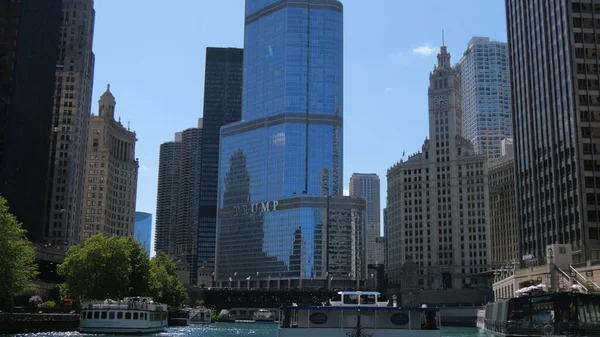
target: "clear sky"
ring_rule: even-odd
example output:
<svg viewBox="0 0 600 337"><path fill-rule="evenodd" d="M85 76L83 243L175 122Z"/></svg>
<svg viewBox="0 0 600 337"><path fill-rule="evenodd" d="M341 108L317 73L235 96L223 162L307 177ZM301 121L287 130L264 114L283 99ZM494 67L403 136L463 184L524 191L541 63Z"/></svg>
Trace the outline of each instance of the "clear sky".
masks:
<svg viewBox="0 0 600 337"><path fill-rule="evenodd" d="M442 41L442 28L445 32L445 41L454 63L458 62L472 36L483 36L499 41L506 41L504 0L344 0L344 185L347 190L351 173L377 173L381 180L381 206L386 206L386 173L388 168L401 159L403 150L408 155L419 150L428 133L427 106L428 75L436 62L436 52ZM137 134L136 156L140 163L137 199L137 211L152 213L155 218L159 149L161 143L173 140L174 133L195 126L203 111L205 47L243 47L244 21L244 0L95 0L96 17L93 49L96 55L92 112L96 114L98 110L97 101L109 82L117 103L115 114Z"/></svg>

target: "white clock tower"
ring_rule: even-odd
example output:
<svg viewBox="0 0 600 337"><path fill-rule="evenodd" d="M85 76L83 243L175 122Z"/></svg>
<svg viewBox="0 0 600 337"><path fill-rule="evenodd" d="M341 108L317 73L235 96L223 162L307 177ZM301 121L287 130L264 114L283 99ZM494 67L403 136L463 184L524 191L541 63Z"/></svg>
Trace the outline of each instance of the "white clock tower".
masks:
<svg viewBox="0 0 600 337"><path fill-rule="evenodd" d="M460 78L456 70L451 66L450 57L446 46L442 46L440 52L437 57L438 63L430 74L430 82L428 91L429 103L429 135L434 151L441 148L448 149L455 149L457 137L461 137L462 131L461 120L462 122L462 112L460 106L460 100L461 96L460 87ZM449 159L444 157L445 161Z"/></svg>
<svg viewBox="0 0 600 337"><path fill-rule="evenodd" d="M388 183L387 232L389 279L391 285L402 283L406 292L415 291L407 288L407 282L415 279L419 298L414 304L440 301L441 297L446 303L477 302L490 296L488 280L485 276L490 267L490 250L487 220L489 216L487 156L475 155L472 143L462 136L462 122L460 78L457 72L451 65L451 60L446 46L442 46L438 55L438 62L431 73L428 91L429 119L429 138L425 140L420 152L414 153L405 161L401 161L388 170Z"/></svg>

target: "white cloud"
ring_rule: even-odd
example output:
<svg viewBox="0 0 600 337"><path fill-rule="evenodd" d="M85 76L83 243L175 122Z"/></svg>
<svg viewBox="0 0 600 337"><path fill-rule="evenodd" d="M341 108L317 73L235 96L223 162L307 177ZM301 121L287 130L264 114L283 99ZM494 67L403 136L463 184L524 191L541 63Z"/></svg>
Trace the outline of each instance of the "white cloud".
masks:
<svg viewBox="0 0 600 337"><path fill-rule="evenodd" d="M432 47L427 43L424 44L414 49L411 51L415 54L419 54L425 56L429 56L437 52L437 48L433 47Z"/></svg>
<svg viewBox="0 0 600 337"><path fill-rule="evenodd" d="M343 195L345 196L349 196L349 190L348 189L344 189L343 191Z"/></svg>
<svg viewBox="0 0 600 337"><path fill-rule="evenodd" d="M142 171L148 170L148 167L144 165L140 165L139 170Z"/></svg>
<svg viewBox="0 0 600 337"><path fill-rule="evenodd" d="M392 90L392 88L388 87L387 86L384 90L387 92L393 91Z"/></svg>

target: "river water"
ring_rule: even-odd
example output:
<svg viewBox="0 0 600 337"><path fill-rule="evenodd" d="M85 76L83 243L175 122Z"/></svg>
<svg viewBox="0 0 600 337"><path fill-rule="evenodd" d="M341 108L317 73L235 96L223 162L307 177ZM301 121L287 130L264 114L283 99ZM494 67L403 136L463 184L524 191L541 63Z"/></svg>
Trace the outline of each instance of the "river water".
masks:
<svg viewBox="0 0 600 337"><path fill-rule="evenodd" d="M152 337L236 337L242 336L263 337L277 337L277 323L214 323L206 326L182 327L168 328L167 332L152 335ZM9 335L0 335L0 337L96 337L101 337L101 335L83 334L75 332L63 332L61 333L45 333L31 334ZM443 337L473 337L480 336L476 328L458 328L444 327L442 330ZM114 335L110 335L110 337L119 337Z"/></svg>

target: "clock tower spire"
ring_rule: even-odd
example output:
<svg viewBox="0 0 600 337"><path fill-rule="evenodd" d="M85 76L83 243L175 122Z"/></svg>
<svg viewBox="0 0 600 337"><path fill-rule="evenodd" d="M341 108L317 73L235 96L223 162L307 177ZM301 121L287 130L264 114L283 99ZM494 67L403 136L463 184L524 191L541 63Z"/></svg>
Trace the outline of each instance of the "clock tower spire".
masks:
<svg viewBox="0 0 600 337"><path fill-rule="evenodd" d="M457 145L462 144L462 111L460 105L461 92L460 89L460 78L457 72L451 65L451 57L447 50L447 46L442 45L437 56L438 63L430 74L430 82L428 91L429 105L429 134L432 146L444 152L456 149Z"/></svg>

